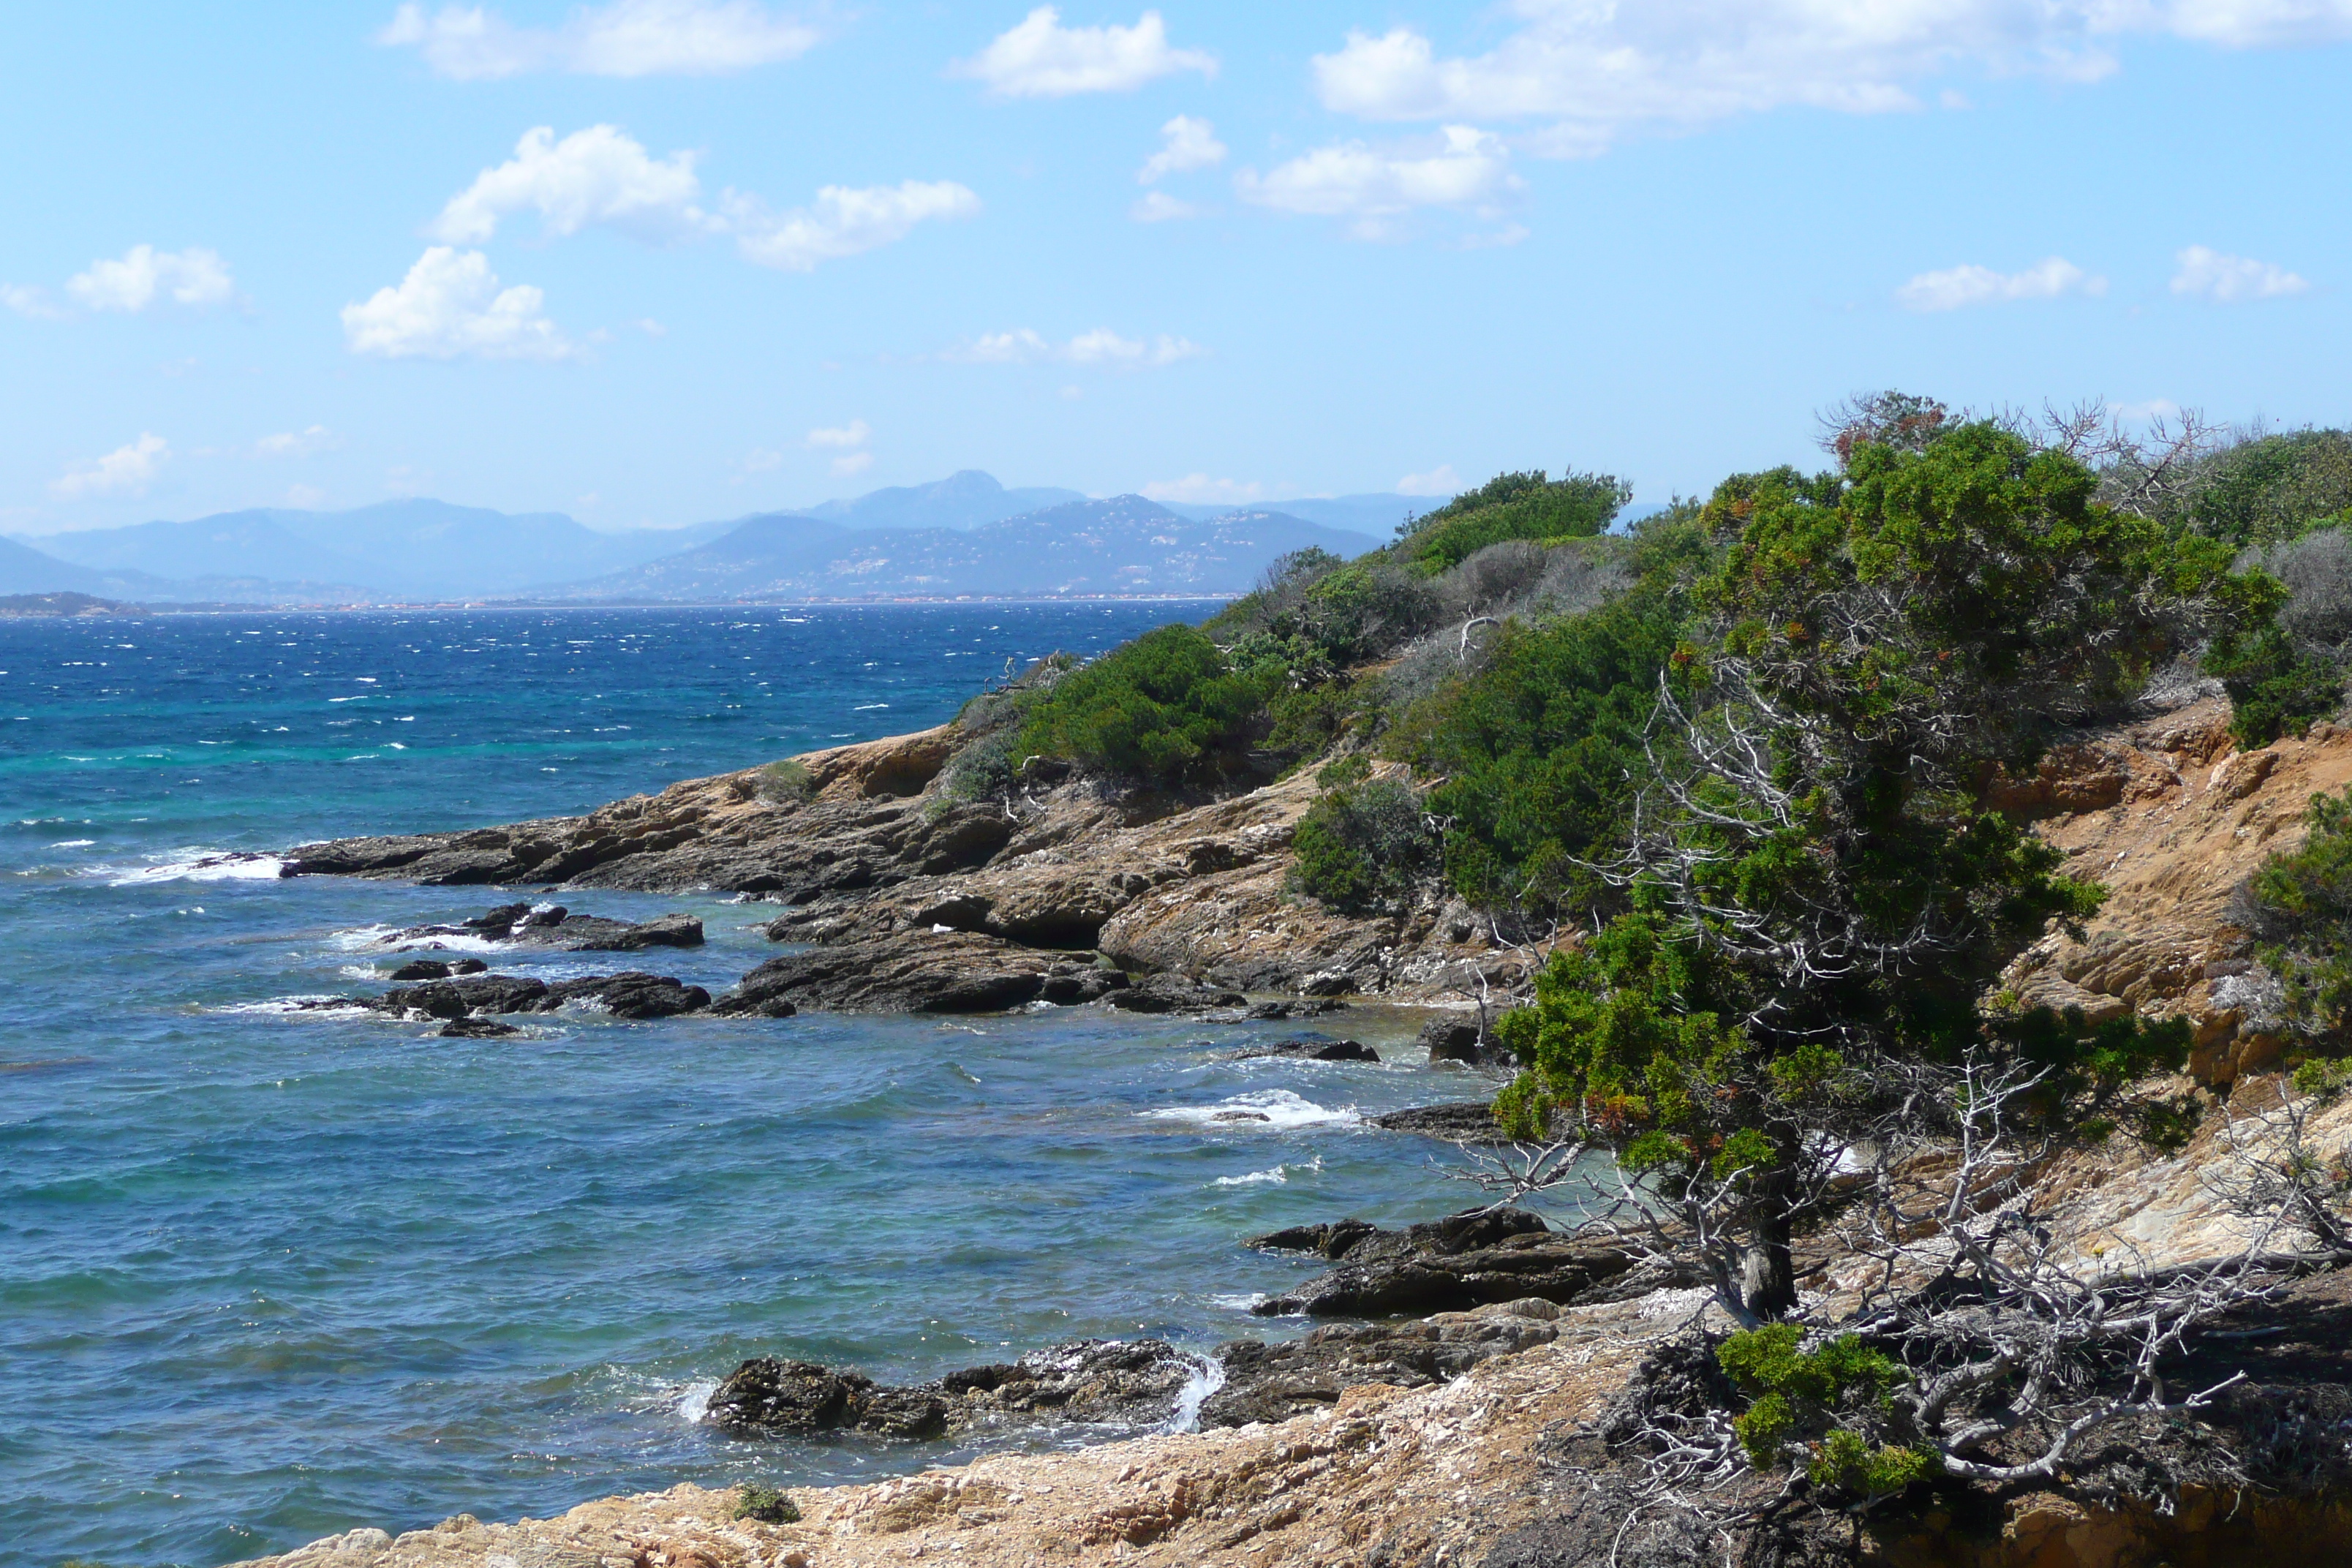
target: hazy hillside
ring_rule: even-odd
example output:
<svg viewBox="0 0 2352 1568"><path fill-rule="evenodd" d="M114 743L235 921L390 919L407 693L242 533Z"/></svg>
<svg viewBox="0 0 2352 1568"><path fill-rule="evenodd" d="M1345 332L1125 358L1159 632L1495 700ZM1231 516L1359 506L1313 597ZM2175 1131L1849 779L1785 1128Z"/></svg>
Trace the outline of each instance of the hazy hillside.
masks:
<svg viewBox="0 0 2352 1568"><path fill-rule="evenodd" d="M1202 521L1255 510L1273 511L1327 526L1369 535L1382 543L1391 539L1405 516L1427 511L1443 503L1444 498L1412 497L1392 493L1374 492L1327 498L1303 498L1267 503L1261 509L1165 502L1171 510L1188 519Z"/></svg>
<svg viewBox="0 0 2352 1568"><path fill-rule="evenodd" d="M0 594L32 594L74 592L102 595L105 578L101 573L63 561L13 540L0 539Z"/></svg>
<svg viewBox="0 0 2352 1568"><path fill-rule="evenodd" d="M942 528L964 530L1054 506L1086 500L1082 492L1051 487L1006 488L984 470L961 470L945 479L920 486L885 488L851 500L833 500L804 510L803 514L855 528Z"/></svg>
<svg viewBox="0 0 2352 1568"><path fill-rule="evenodd" d="M1311 545L1352 556L1378 541L1275 512L1232 513L1205 521L1189 520L1137 495L1069 503L967 530L848 530L810 516L774 514L747 520L731 533L708 545L640 568L572 585L559 595L566 599L814 598L1041 595L1224 594L1244 592L1277 555Z"/></svg>
<svg viewBox="0 0 2352 1568"><path fill-rule="evenodd" d="M78 566L166 581L163 597L359 601L380 599L443 600L503 596L596 573L625 568L705 542L729 524L703 524L688 530L599 533L560 513L514 514L411 498L337 513L265 509L45 537L38 548Z"/></svg>

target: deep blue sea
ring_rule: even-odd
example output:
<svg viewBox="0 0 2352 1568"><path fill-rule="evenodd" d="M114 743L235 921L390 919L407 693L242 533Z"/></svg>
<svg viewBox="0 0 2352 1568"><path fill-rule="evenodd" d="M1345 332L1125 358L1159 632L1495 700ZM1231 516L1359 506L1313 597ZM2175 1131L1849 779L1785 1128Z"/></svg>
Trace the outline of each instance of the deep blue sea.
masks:
<svg viewBox="0 0 2352 1568"><path fill-rule="evenodd" d="M1249 1233L1348 1214L1399 1224L1463 1205L1419 1142L1364 1129L1365 1114L1481 1089L1400 1053L1386 1066L1222 1060L1234 1044L1283 1025L1207 1026L1069 1009L1001 1017L619 1021L565 1014L509 1040L441 1040L417 1026L289 1014L287 998L379 990L393 961L367 944L385 929L477 913L497 891L189 873L205 853L569 813L683 778L938 722L1007 668L1060 647L1089 654L1208 605L276 614L0 622L0 1557L9 1563L217 1565L364 1524L402 1531L455 1514L542 1516L608 1492L754 1478L798 1484L910 1470L948 1456L940 1447L730 1441L689 1419L712 1383L747 1354L786 1353L911 1379L1078 1336L1165 1335L1194 1346L1270 1327L1244 1310L1301 1269L1234 1245ZM690 909L711 941L653 965L717 990L768 954L757 903L582 893L572 908L621 917ZM1419 1020L1367 1008L1329 1021L1380 1047L1402 1042ZM499 967L552 976L645 963L564 954ZM1266 1121L1211 1121L1235 1104L1264 1110Z"/></svg>

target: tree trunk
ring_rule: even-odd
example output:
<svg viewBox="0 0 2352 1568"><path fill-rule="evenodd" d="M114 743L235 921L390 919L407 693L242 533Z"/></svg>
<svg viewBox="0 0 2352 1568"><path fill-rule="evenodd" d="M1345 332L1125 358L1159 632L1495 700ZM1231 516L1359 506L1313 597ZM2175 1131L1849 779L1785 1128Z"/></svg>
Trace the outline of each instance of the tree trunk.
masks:
<svg viewBox="0 0 2352 1568"><path fill-rule="evenodd" d="M1748 1310L1759 1318L1769 1321L1782 1319L1797 1310L1798 1300L1791 1248L1792 1217L1790 1211L1795 1196L1793 1176L1786 1163L1758 1174L1759 1219L1746 1259L1742 1291Z"/></svg>

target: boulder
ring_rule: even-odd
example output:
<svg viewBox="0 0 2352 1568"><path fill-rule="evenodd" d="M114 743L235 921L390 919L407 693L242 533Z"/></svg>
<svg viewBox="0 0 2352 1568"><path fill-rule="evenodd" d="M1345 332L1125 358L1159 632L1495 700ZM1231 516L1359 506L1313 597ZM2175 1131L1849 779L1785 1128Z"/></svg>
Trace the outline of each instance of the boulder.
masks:
<svg viewBox="0 0 2352 1568"><path fill-rule="evenodd" d="M681 912L667 913L640 923L572 913L561 905L539 909L520 901L494 908L457 925L430 925L409 928L382 940L387 947L430 943L434 938L458 936L562 951L639 951L653 947L694 947L706 941L699 919ZM465 973L452 964L451 973Z"/></svg>
<svg viewBox="0 0 2352 1568"><path fill-rule="evenodd" d="M741 1363L712 1394L704 1418L722 1427L804 1437L836 1430L857 1430L886 1437L925 1437L941 1435L946 1430L947 1403L937 1394L919 1390L882 1387L860 1374L799 1361L759 1357Z"/></svg>
<svg viewBox="0 0 2352 1568"><path fill-rule="evenodd" d="M488 1018L467 1016L449 1020L436 1033L443 1037L478 1038L509 1037L522 1032L515 1026Z"/></svg>
<svg viewBox="0 0 2352 1568"><path fill-rule="evenodd" d="M613 1016L631 1020L653 1019L702 1011L711 1005L710 994L702 986L682 984L677 978L634 971L602 976L587 976L551 984L538 1010L551 1011L571 1001L591 1001L601 1005Z"/></svg>
<svg viewBox="0 0 2352 1568"><path fill-rule="evenodd" d="M436 982L387 991L379 1005L394 1013L417 1013L446 1019L462 1018L476 1014L493 1015L536 1011L550 989L544 982L534 978L488 974Z"/></svg>
<svg viewBox="0 0 2352 1568"><path fill-rule="evenodd" d="M861 1374L799 1361L763 1357L743 1363L721 1384L709 1402L705 1420L731 1430L803 1436L844 1429L898 1438L933 1436L1017 1420L1081 1423L1157 1422L1172 1411L1181 1391L1197 1371L1196 1362L1163 1341L1076 1341L1032 1352L1016 1362L960 1369L929 1384L904 1387L877 1384Z"/></svg>
<svg viewBox="0 0 2352 1568"><path fill-rule="evenodd" d="M434 960L414 960L394 970L388 978L396 983L431 981L486 973L488 965L478 959L464 958L447 962Z"/></svg>
<svg viewBox="0 0 2352 1568"><path fill-rule="evenodd" d="M1482 1067L1509 1067L1515 1059L1509 1051L1489 1037L1477 1019L1449 1016L1432 1020L1420 1030L1416 1043L1425 1048L1429 1062L1452 1062Z"/></svg>
<svg viewBox="0 0 2352 1568"><path fill-rule="evenodd" d="M1173 973L1154 974L1109 997L1112 1005L1124 1010L1147 1014L1197 1014L1223 1011L1246 1006L1246 998L1243 994Z"/></svg>

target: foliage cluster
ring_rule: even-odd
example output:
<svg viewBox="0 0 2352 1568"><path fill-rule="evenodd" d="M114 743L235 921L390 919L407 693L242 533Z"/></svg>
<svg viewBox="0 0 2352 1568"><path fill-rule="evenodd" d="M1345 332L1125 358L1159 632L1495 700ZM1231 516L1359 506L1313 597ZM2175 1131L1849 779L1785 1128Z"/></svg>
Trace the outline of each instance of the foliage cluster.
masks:
<svg viewBox="0 0 2352 1568"><path fill-rule="evenodd" d="M1029 752L1066 758L1105 772L1171 784L1212 784L1249 772L1249 749L1266 732L1268 704L1285 684L1285 668L1271 660L1238 666L1200 628L1178 623L1155 629L1063 678L1027 711L1018 743Z"/></svg>
<svg viewBox="0 0 2352 1568"><path fill-rule="evenodd" d="M760 798L772 805L789 805L805 800L812 791L813 781L805 764L797 758L788 758L768 763L760 769L757 777L757 788Z"/></svg>
<svg viewBox="0 0 2352 1568"><path fill-rule="evenodd" d="M1732 1424L1751 1463L1760 1470L1779 1465L1792 1443L1810 1447L1809 1479L1816 1485L1872 1498L1898 1492L1938 1469L1935 1454L1913 1446L1874 1440L1870 1431L1894 1414L1893 1394L1914 1381L1905 1367L1852 1334L1834 1336L1806 1349L1803 1331L1794 1324L1771 1324L1731 1335L1717 1349L1718 1363L1752 1403Z"/></svg>
<svg viewBox="0 0 2352 1568"><path fill-rule="evenodd" d="M1541 470L1503 474L1402 526L1394 554L1429 574L1455 566L1481 549L1504 541L1552 542L1604 533L1632 496L1631 487L1611 475L1570 472L1553 481Z"/></svg>
<svg viewBox="0 0 2352 1568"><path fill-rule="evenodd" d="M2288 1016L2311 1035L2342 1045L2352 1027L2352 785L2338 795L2314 795L2307 808L2307 836L2299 848L2272 855L2254 876L2248 892L2265 947L2263 962L2284 980Z"/></svg>
<svg viewBox="0 0 2352 1568"><path fill-rule="evenodd" d="M1325 791L1301 819L1295 832L1293 887L1343 912L1355 913L1409 896L1433 857L1434 847L1425 826L1423 803L1408 784L1392 777L1372 778L1360 752L1328 765L1318 776Z"/></svg>
<svg viewBox="0 0 2352 1568"><path fill-rule="evenodd" d="M797 1507L786 1494L778 1489L761 1484L747 1482L738 1486L731 1518L751 1519L772 1524L788 1524L799 1521L802 1516Z"/></svg>

